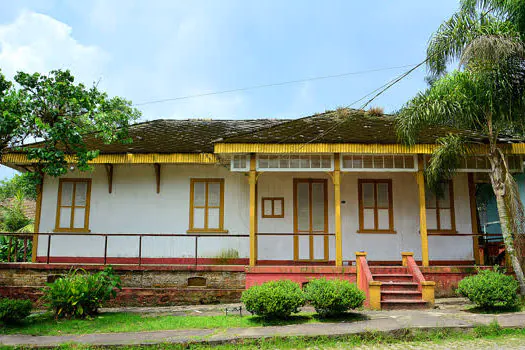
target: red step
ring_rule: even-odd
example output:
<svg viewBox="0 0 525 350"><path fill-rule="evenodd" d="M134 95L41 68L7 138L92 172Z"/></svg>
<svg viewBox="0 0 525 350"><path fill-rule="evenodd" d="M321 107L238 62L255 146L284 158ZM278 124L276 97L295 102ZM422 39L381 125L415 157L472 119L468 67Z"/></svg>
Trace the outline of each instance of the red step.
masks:
<svg viewBox="0 0 525 350"><path fill-rule="evenodd" d="M427 303L422 300L400 299L393 300L391 299L381 300L381 310L393 310L416 309L427 309Z"/></svg>
<svg viewBox="0 0 525 350"><path fill-rule="evenodd" d="M414 277L410 274L402 273L387 273L385 274L372 274L373 278L374 281L389 282L412 282Z"/></svg>
<svg viewBox="0 0 525 350"><path fill-rule="evenodd" d="M381 289L381 291L418 291L418 284L414 282L382 282Z"/></svg>
<svg viewBox="0 0 525 350"><path fill-rule="evenodd" d="M419 291L381 291L381 300L414 300L419 301L417 300L422 300L422 293Z"/></svg>
<svg viewBox="0 0 525 350"><path fill-rule="evenodd" d="M370 267L370 270L372 274L392 274L390 273L399 274L407 274L408 272L407 268L406 267L394 266L380 266L376 267Z"/></svg>

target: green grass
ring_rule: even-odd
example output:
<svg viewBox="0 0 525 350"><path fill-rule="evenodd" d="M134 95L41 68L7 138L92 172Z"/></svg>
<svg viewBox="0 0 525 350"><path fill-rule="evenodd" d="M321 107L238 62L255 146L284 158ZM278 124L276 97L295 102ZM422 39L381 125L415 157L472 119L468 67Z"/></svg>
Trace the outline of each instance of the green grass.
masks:
<svg viewBox="0 0 525 350"><path fill-rule="evenodd" d="M350 322L365 319L361 314L346 314L337 318L321 319L312 314L302 314L293 316L286 320L266 320L256 316L168 316L164 315L160 316L144 315L133 313L104 313L92 319L80 320L55 320L51 314L42 314L29 316L22 324L0 328L0 334L50 335L80 334L126 332L183 329L202 329L206 328L221 329L242 327L268 326L327 322Z"/></svg>

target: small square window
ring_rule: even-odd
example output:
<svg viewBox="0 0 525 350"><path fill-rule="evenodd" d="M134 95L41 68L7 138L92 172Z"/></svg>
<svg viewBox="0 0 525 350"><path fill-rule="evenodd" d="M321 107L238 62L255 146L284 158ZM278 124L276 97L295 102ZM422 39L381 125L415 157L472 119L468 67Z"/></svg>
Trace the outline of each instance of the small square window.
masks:
<svg viewBox="0 0 525 350"><path fill-rule="evenodd" d="M284 197L262 197L262 218L284 218Z"/></svg>

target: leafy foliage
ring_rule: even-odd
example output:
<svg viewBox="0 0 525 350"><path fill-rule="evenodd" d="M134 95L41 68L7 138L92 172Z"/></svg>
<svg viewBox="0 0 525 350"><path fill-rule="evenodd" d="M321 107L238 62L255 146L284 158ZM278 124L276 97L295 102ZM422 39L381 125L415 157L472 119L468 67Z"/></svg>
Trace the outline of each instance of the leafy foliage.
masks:
<svg viewBox="0 0 525 350"><path fill-rule="evenodd" d="M251 287L242 293L241 301L245 304L246 309L251 313L266 318L276 318L280 319L289 317L293 313L299 312L299 308L305 305L305 298L303 292L298 284L289 280L280 280L276 281L271 281Z"/></svg>
<svg viewBox="0 0 525 350"><path fill-rule="evenodd" d="M457 293L468 298L472 302L484 309L492 309L496 308L509 309L514 307L518 304L519 300L517 292L519 286L517 281L511 276L506 275L496 270L480 270L477 275L467 277L460 281L458 285Z"/></svg>
<svg viewBox="0 0 525 350"><path fill-rule="evenodd" d="M350 309L354 309L362 306L366 298L365 293L357 288L357 286L346 280L334 279L331 280L322 278L312 280L305 286L305 294L307 302L310 303L321 316L330 316L343 313Z"/></svg>
<svg viewBox="0 0 525 350"><path fill-rule="evenodd" d="M4 298L0 300L0 319L4 324L8 324L19 323L28 316L31 314L32 304L30 300L21 300Z"/></svg>
<svg viewBox="0 0 525 350"><path fill-rule="evenodd" d="M0 205L0 231L18 233L30 233L34 231L33 219L26 216L24 212L24 196L19 192L14 198L4 205ZM11 261L24 261L24 250L25 252L25 261L30 261L32 252L32 241L27 239L27 237L5 236L0 236L0 261L6 262L10 256ZM27 246L24 246L24 238L26 241Z"/></svg>
<svg viewBox="0 0 525 350"><path fill-rule="evenodd" d="M10 198L14 198L19 192L26 198L32 200L36 200L37 196L37 192L35 184L30 174L28 173L24 173L20 174L15 174L12 178L0 181L0 202Z"/></svg>
<svg viewBox="0 0 525 350"><path fill-rule="evenodd" d="M69 163L73 163L81 171L89 170L88 162L98 155L98 151L88 145L85 138L99 139L106 143L121 142L128 142L127 137L128 127L131 122L139 118L140 112L131 106L131 102L119 97L109 98L107 94L98 90L96 86L89 88L76 82L70 71L55 70L46 75L37 73L31 74L19 72L15 75L16 88L0 74L0 111L4 117L0 121L0 156L7 146L13 147L22 146L27 138L39 141L38 147L23 148L29 158L40 164L39 171L52 176L60 176L67 173Z"/></svg>
<svg viewBox="0 0 525 350"><path fill-rule="evenodd" d="M121 290L121 282L120 278L113 270L110 265L102 271L92 274L82 270L72 270L66 275L47 285L44 289L43 299L47 307L54 312L56 318L83 318L95 315L103 304L112 298L116 298L117 290Z"/></svg>

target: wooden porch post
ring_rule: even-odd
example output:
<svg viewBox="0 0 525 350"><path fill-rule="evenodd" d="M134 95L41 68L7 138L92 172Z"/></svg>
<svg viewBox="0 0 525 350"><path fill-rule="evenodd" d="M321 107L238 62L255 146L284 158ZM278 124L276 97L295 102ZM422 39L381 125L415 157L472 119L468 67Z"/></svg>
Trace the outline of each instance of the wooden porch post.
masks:
<svg viewBox="0 0 525 350"><path fill-rule="evenodd" d="M425 199L425 190L424 171L423 173L424 165L424 161L422 155L418 155L418 171L416 175L417 182L418 186L419 208L420 230L422 253L422 266L429 266L429 252L427 230L426 210Z"/></svg>
<svg viewBox="0 0 525 350"><path fill-rule="evenodd" d="M476 194L476 186L474 182L474 173L468 173L468 185L470 204L470 213L472 233L477 235L479 232L478 221L477 217ZM479 251L479 236L473 236L473 253L474 259L476 264L485 264L481 261Z"/></svg>
<svg viewBox="0 0 525 350"><path fill-rule="evenodd" d="M341 177L340 168L340 156L338 152L334 156L334 171L333 175L334 193L335 224L335 266L342 266L342 235L341 212L341 206L340 181Z"/></svg>
<svg viewBox="0 0 525 350"><path fill-rule="evenodd" d="M256 168L256 161L255 154L251 154L250 157L249 185L250 187L249 195L250 217L250 251L249 266L255 266L257 259L257 239L256 232L257 216L256 203L257 205L256 190L257 177Z"/></svg>

